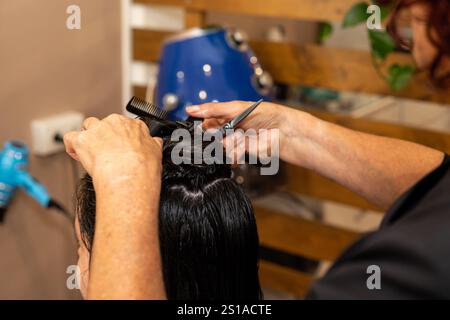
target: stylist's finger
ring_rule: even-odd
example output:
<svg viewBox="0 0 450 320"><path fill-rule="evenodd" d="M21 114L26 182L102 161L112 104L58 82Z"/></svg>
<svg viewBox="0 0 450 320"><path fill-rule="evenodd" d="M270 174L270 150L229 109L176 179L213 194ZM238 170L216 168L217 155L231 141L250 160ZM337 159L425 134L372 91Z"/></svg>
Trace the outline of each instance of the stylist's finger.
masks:
<svg viewBox="0 0 450 320"><path fill-rule="evenodd" d="M214 103L208 103L196 106L191 106L186 108L186 112L190 115L194 117L203 118L223 118L230 119L236 116L250 106L252 102L236 101L230 101L232 102Z"/></svg>
<svg viewBox="0 0 450 320"><path fill-rule="evenodd" d="M210 119L205 119L202 124L202 128L204 129L208 129L220 127L228 121L228 119L222 119L212 118L208 118Z"/></svg>
<svg viewBox="0 0 450 320"><path fill-rule="evenodd" d="M83 127L86 131L87 130L94 127L100 123L100 120L94 117L89 117L85 119L83 123Z"/></svg>
<svg viewBox="0 0 450 320"><path fill-rule="evenodd" d="M80 133L81 132L72 131L67 133L66 133L63 138L66 151L72 158L78 161L79 161L79 159L76 153L74 144Z"/></svg>
<svg viewBox="0 0 450 320"><path fill-rule="evenodd" d="M162 150L163 145L163 141L162 139L158 137L155 137L153 138L154 140L158 145Z"/></svg>

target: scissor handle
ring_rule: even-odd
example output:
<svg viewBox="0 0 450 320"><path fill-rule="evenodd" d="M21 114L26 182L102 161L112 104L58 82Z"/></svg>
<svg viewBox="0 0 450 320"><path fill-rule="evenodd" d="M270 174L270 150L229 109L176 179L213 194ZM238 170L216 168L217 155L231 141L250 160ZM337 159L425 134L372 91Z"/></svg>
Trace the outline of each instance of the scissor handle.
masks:
<svg viewBox="0 0 450 320"><path fill-rule="evenodd" d="M226 124L229 124L230 128L234 128L235 127L242 121L251 113L263 102L263 99L261 99L255 103L236 117Z"/></svg>

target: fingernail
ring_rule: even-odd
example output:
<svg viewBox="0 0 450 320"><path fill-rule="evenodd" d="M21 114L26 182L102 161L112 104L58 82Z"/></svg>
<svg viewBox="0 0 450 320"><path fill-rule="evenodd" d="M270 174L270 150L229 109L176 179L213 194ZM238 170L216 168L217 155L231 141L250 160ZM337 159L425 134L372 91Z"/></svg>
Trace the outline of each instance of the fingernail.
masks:
<svg viewBox="0 0 450 320"><path fill-rule="evenodd" d="M186 107L186 111L192 112L196 112L200 111L200 107L198 106L188 106L190 107Z"/></svg>

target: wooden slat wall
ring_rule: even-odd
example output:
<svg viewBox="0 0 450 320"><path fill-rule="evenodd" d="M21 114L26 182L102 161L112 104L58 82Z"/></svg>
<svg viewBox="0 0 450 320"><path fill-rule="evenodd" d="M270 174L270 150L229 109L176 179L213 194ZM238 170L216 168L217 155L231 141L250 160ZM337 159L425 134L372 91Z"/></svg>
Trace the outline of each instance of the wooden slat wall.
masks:
<svg viewBox="0 0 450 320"><path fill-rule="evenodd" d="M255 207L255 212L260 240L261 245L269 248L276 249L292 254L301 256L316 260L323 260L332 261L349 245L360 237L361 235L357 233L325 225L319 222L310 221L296 216L291 216L267 209L259 207ZM309 274L270 262L262 260L260 263L260 278L262 286L290 293L296 297L300 298L304 296L314 278L313 274Z"/></svg>
<svg viewBox="0 0 450 320"><path fill-rule="evenodd" d="M163 41L168 37L173 34L172 32L156 31L151 30L133 29L133 59L135 60L149 62L156 62L159 60L161 48Z"/></svg>
<svg viewBox="0 0 450 320"><path fill-rule="evenodd" d="M354 4L360 2L359 0L265 0L134 0L137 3L176 6L203 11L212 11L228 13L270 17L322 21L330 21L337 22L342 21L345 12Z"/></svg>
<svg viewBox="0 0 450 320"><path fill-rule="evenodd" d="M268 288L290 293L295 297L300 298L304 297L308 290L313 280L312 276L304 273L280 266L270 262L264 261L260 261L260 268L259 275L262 286Z"/></svg>
<svg viewBox="0 0 450 320"><path fill-rule="evenodd" d="M187 9L185 12L185 28L191 28L200 27L204 25L206 16L206 12L195 9Z"/></svg>
<svg viewBox="0 0 450 320"><path fill-rule="evenodd" d="M286 43L276 43L261 41L252 41L251 46L260 60L264 68L268 70L277 82L322 87L337 90L343 90L376 94L387 95L445 103L450 103L450 93L433 89L424 74L416 76L410 86L398 92L393 92L385 81L378 75L371 62L372 58L369 52L347 49L329 48L311 44L305 45L297 45ZM154 62L158 60L162 41L171 33L138 29L133 31L134 45L134 59L149 62ZM405 54L394 54L388 59L388 63L412 63L410 56Z"/></svg>
<svg viewBox="0 0 450 320"><path fill-rule="evenodd" d="M134 86L133 88L133 92L134 96L136 96L140 98L145 99L146 97L146 92L147 88L142 86Z"/></svg>
<svg viewBox="0 0 450 320"><path fill-rule="evenodd" d="M372 59L369 52L347 49L324 47L311 44L305 45L296 45L285 43L273 43L260 41L251 43L252 47L263 65L272 75L276 81L283 83L322 87L331 89L385 95L432 101L442 103L450 103L450 96L448 92L438 91L431 86L425 73L414 77L412 83L406 88L397 92L392 91L386 82L380 77L372 64ZM389 56L387 63L412 64L412 60L409 55L397 53Z"/></svg>
<svg viewBox="0 0 450 320"><path fill-rule="evenodd" d="M348 231L323 224L323 223L311 221L295 216L286 215L275 211L259 207L255 207L255 211L258 227L260 241L263 246L284 251L288 253L305 257L315 260L325 260L332 261L351 243L361 236L357 233Z"/></svg>
<svg viewBox="0 0 450 320"><path fill-rule="evenodd" d="M421 144L449 153L450 151L450 134L446 132L441 132L418 128L410 127L399 124L387 123L379 121L359 118L354 118L350 116L339 114L335 114L327 112L316 111L308 109L305 110L317 117L332 123L334 123L351 129L378 135L401 139Z"/></svg>
<svg viewBox="0 0 450 320"><path fill-rule="evenodd" d="M285 187L287 191L304 195L318 199L322 199L356 207L363 209L373 210L381 213L383 210L370 203L360 196L329 179L321 176L309 170L288 164L285 165L286 175L290 178L287 179Z"/></svg>

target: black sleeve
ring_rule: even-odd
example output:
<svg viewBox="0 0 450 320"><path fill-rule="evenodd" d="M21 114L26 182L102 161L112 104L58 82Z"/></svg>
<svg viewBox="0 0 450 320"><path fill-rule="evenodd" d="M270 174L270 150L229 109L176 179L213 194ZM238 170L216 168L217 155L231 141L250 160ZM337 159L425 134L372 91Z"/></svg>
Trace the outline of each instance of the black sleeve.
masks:
<svg viewBox="0 0 450 320"><path fill-rule="evenodd" d="M450 299L450 159L446 154L441 165L422 179L395 202L386 214L378 231L366 235L344 252L323 278L314 283L306 299ZM369 289L366 281L373 273L368 273L368 267L373 265L379 268L380 289L375 288Z"/></svg>

